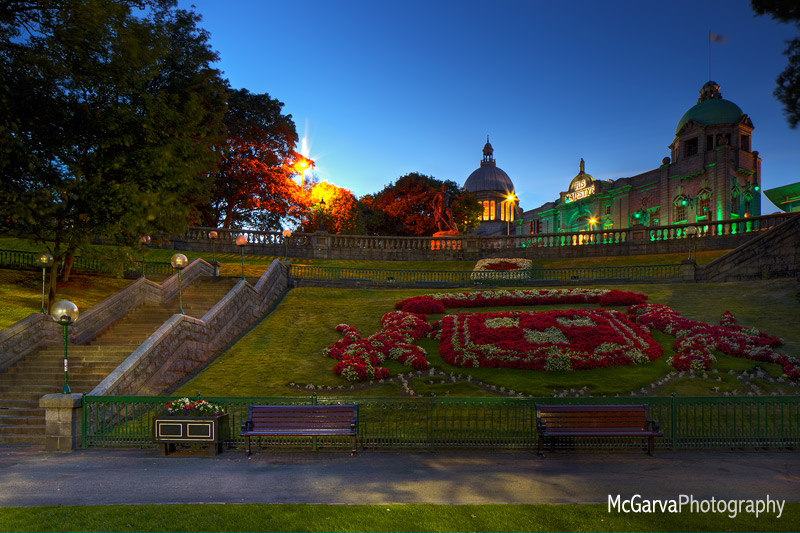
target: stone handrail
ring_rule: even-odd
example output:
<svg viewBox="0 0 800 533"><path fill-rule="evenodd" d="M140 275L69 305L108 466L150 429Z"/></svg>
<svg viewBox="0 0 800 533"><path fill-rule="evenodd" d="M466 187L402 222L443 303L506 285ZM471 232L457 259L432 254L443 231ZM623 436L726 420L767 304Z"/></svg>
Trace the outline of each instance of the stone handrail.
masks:
<svg viewBox="0 0 800 533"><path fill-rule="evenodd" d="M304 256L312 256L315 250L324 249L330 251L351 251L356 255L363 255L370 250L421 252L420 257L435 260L438 255L456 251L473 252L479 255L496 250L563 247L595 245L645 244L678 240L687 238L686 228L693 226L698 229L697 239L734 236L767 230L797 215L796 213L777 213L770 215L726 220L706 221L660 226L634 226L629 228L588 231L530 234L488 237L469 234L453 237L425 237L346 235L331 235L324 233L297 233L286 239L278 232L271 232L217 229L220 248L228 244L228 250L238 235L248 236L248 246L270 248L274 253L307 251ZM208 233L215 228L188 227L183 238L186 243L203 243L203 249L210 247Z"/></svg>
<svg viewBox="0 0 800 533"><path fill-rule="evenodd" d="M62 337L62 328L49 315L40 313L32 313L32 314L0 331L0 371L11 366L28 355L35 352L44 345L56 345Z"/></svg>
<svg viewBox="0 0 800 533"><path fill-rule="evenodd" d="M177 314L169 319L128 357L89 394L94 396L148 394L159 393L172 384L167 374L172 367L187 373L207 361L244 330L261 318L270 307L288 287L288 263L273 261L254 287L244 280L239 281L236 286L200 319Z"/></svg>

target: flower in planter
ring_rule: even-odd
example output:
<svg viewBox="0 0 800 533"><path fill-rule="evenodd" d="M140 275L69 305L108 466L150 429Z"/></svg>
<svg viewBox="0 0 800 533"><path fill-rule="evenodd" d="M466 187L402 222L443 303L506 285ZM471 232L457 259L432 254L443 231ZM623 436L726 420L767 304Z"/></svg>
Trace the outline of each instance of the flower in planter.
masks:
<svg viewBox="0 0 800 533"><path fill-rule="evenodd" d="M164 406L164 410L165 414L173 416L217 416L222 414L222 407L216 404L213 404L201 399L191 400L186 397L168 401Z"/></svg>

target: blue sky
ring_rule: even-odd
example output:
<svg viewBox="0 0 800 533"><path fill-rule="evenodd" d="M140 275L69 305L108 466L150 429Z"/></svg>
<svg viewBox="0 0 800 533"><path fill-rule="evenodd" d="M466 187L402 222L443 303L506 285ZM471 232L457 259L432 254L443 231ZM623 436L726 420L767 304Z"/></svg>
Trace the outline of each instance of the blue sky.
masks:
<svg viewBox="0 0 800 533"><path fill-rule="evenodd" d="M785 68L784 41L795 37L797 28L754 15L747 0L654 2L650 1L402 1L193 0L180 6L194 5L221 58L218 66L234 87L271 95L283 102L295 121L300 137L306 136L319 178L349 189L358 196L376 192L402 175L415 171L462 184L479 163L487 133L490 137L497 165L509 174L525 211L555 199L578 172L581 157L586 160L586 171L598 179L628 177L660 166L682 114L697 102L699 88L708 80L708 30L729 37L726 43L711 43L711 78L720 85L723 97L736 103L754 122L752 149L761 152L763 189L800 181L800 129L790 130L773 94L776 76ZM777 211L765 197L761 212L768 214Z"/></svg>

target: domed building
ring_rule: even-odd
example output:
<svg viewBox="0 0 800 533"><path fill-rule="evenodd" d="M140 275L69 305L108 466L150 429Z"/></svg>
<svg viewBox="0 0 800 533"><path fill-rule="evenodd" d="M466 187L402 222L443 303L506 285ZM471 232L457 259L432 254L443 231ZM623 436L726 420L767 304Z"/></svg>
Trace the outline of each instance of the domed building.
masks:
<svg viewBox="0 0 800 533"><path fill-rule="evenodd" d="M611 180L595 180L585 172L583 159L579 174L570 181L567 191L561 193L559 198L523 214L523 233L555 233L565 231L585 231L642 226L662 226L674 224L703 224L713 221L760 215L760 159L757 151L751 151L752 122L735 103L722 98L719 85L710 80L701 87L699 100L678 121L668 157L663 158L659 167L639 175Z"/></svg>
<svg viewBox="0 0 800 533"><path fill-rule="evenodd" d="M483 157L480 163L480 167L471 173L465 182L463 188L467 191L475 194L477 200L483 207L482 221L476 232L482 236L515 234L513 223L521 213L515 193L514 185L507 173L497 166L493 156L493 148L487 135L487 141L483 149Z"/></svg>

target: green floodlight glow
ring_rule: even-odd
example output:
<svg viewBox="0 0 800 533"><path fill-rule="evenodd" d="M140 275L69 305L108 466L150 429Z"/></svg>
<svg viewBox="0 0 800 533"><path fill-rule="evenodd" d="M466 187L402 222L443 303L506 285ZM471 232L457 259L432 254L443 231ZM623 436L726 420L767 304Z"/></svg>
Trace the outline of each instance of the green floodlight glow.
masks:
<svg viewBox="0 0 800 533"><path fill-rule="evenodd" d="M681 205L684 206L688 203L687 202L686 199L682 199L681 201Z"/></svg>
<svg viewBox="0 0 800 533"><path fill-rule="evenodd" d="M755 191L759 191L760 187L759 185L755 185L754 189Z"/></svg>
<svg viewBox="0 0 800 533"><path fill-rule="evenodd" d="M642 213L636 212L634 215L635 218L639 218L641 214Z"/></svg>

